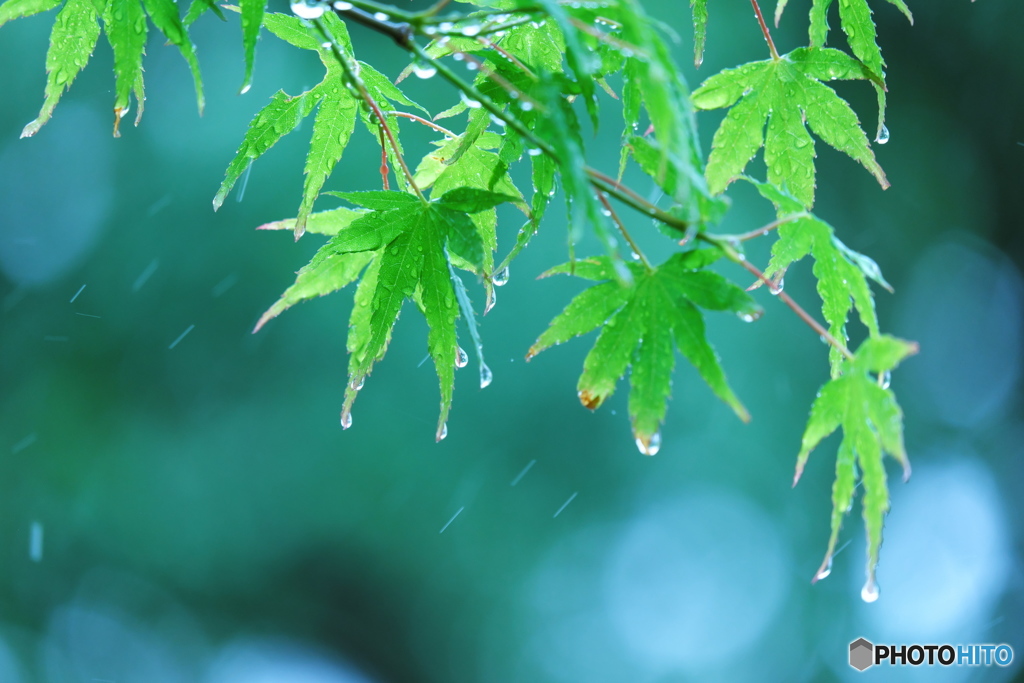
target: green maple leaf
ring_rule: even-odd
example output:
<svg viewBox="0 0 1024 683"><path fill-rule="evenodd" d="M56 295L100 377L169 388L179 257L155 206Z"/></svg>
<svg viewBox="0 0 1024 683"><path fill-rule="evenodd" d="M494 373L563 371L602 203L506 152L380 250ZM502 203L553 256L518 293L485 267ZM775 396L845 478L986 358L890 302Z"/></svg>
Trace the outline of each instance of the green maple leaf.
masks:
<svg viewBox="0 0 1024 683"><path fill-rule="evenodd" d="M706 171L709 188L713 194L721 193L740 175L752 157L763 146L769 182L786 189L806 207L813 206L815 185L814 144L807 126L823 141L864 165L885 189L889 185L856 115L847 103L820 81L832 79L871 79L872 75L863 65L840 51L827 48L800 48L785 56L726 70L708 79L693 95L693 103L699 110L732 107L715 134Z"/></svg>
<svg viewBox="0 0 1024 683"><path fill-rule="evenodd" d="M878 595L875 574L881 542L884 517L890 506L883 457L886 453L895 458L903 467L905 481L911 473L903 439L902 413L888 384L887 376L904 358L917 352L917 344L885 335L866 339L852 360L844 361L840 374L823 386L812 406L797 462L793 485L798 482L811 452L821 441L841 427L844 435L838 451L832 499L831 532L824 561L814 577L815 581L827 576L831 569L832 557L844 517L851 507L858 477L863 486L862 507L867 536L867 579L862 596L872 602ZM877 373L878 380L868 373Z"/></svg>
<svg viewBox="0 0 1024 683"><path fill-rule="evenodd" d="M871 10L866 0L838 0L842 28L855 55L879 78L885 77L882 68L884 64L879 47L876 41L876 29ZM827 18L827 12L833 0L813 0L810 16L810 40L812 47L821 47L825 44L829 28ZM913 25L913 16L903 0L887 0L899 9ZM774 22L778 24L788 0L778 0Z"/></svg>
<svg viewBox="0 0 1024 683"><path fill-rule="evenodd" d="M778 238L772 247L772 257L764 274L781 285L782 279L791 264L810 254L814 260L813 273L817 280L817 289L822 301L822 310L832 336L844 342L848 340L846 326L851 310L856 307L859 318L873 337L880 334L873 295L868 280L873 280L889 291L891 287L882 275L880 268L872 259L849 248L837 238L833 227L814 215L804 211L799 201L772 185L747 179L756 186L760 193L775 204L781 223L777 230ZM830 346L830 358L834 375L839 372L842 361L841 351Z"/></svg>
<svg viewBox="0 0 1024 683"><path fill-rule="evenodd" d="M615 266L609 257L586 259L554 268L544 275L573 272L576 276L600 282L577 295L528 351L528 360L542 351L602 326L601 332L586 358L577 391L582 405L592 410L598 408L614 391L619 380L631 366L629 412L638 447L643 453L654 454L660 445L660 427L666 413L676 348L691 362L715 394L730 406L743 421L749 420L749 414L729 386L717 356L705 337L704 321L698 307L713 310L730 310L751 321L760 315L760 309L745 292L716 273L703 269L721 255L717 249L705 249L675 254L658 267L650 270L636 263L628 263L634 285L625 287L616 279Z"/></svg>
<svg viewBox="0 0 1024 683"><path fill-rule="evenodd" d="M348 343L350 353L349 378L342 415L343 427L351 424L351 406L375 362L384 356L399 312L407 298L415 301L429 324L428 345L438 376L441 394L441 408L436 435L439 441L445 436L454 383L454 370L460 354L455 325L460 311L468 317L472 313L451 266L454 257L478 271L484 265L485 242L469 215L494 209L499 204L516 200L511 196L463 186L446 192L429 203L402 191L331 193L365 209L361 211L342 209L313 215L310 223L332 237L299 273L295 283L262 317L256 329L295 303L341 289L363 275L355 296ZM473 320L469 330L482 362L482 352ZM295 223L285 221L263 227L289 230ZM486 366L481 365L482 379Z"/></svg>

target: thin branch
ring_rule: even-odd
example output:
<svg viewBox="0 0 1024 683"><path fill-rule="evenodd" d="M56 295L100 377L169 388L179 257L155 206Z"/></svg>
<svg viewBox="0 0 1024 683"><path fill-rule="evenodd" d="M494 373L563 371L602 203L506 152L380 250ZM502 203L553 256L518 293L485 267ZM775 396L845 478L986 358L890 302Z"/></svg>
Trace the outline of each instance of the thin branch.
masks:
<svg viewBox="0 0 1024 683"><path fill-rule="evenodd" d="M809 314L786 293L781 291L777 295L794 313L825 340L842 354L847 360L851 360L855 357L844 344L829 333L814 317ZM762 282L770 287L774 287L772 283L764 274L741 255L737 254L734 249L726 254L732 260L746 269Z"/></svg>
<svg viewBox="0 0 1024 683"><path fill-rule="evenodd" d="M605 194L599 190L595 193L605 209L632 250L640 259L648 271L653 272L654 269L642 251L629 233L619 217L612 207Z"/></svg>
<svg viewBox="0 0 1024 683"><path fill-rule="evenodd" d="M762 32L770 50L771 55L774 60L778 60L780 58L758 3L757 0L751 0L754 11L761 28Z"/></svg>

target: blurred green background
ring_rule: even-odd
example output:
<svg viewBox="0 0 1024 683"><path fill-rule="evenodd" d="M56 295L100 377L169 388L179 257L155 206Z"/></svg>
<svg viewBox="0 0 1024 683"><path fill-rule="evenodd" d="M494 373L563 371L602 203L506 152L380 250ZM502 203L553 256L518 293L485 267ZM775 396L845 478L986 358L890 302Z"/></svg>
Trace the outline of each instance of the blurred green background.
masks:
<svg viewBox="0 0 1024 683"><path fill-rule="evenodd" d="M893 499L879 570L882 599L862 604L864 539L857 506L847 522L831 578L810 586L827 540L835 438L816 451L798 488L789 485L808 405L827 375L826 348L786 309L759 290L767 314L754 324L712 314L709 332L735 388L755 417L744 427L684 365L678 369L660 454L640 456L629 433L624 389L594 415L578 406L574 386L588 343L568 343L524 364L525 350L581 283L534 276L565 259L564 210L554 209L481 326L495 383L481 392L473 363L458 374L449 438L433 443L438 394L420 317L407 306L389 352L356 402L353 429L339 428L350 292L303 304L252 335L252 327L322 240L253 232L260 223L295 215L311 121L254 165L243 198L213 213L210 202L250 118L278 88L294 94L320 80L320 63L265 33L257 49L256 85L243 97L239 30L207 15L194 28L209 99L206 114L197 117L189 74L177 51L152 37L145 62L148 96L143 124L111 139L111 55L105 41L46 127L32 140L17 137L41 105L50 14L11 23L0 30L0 682L296 683L517 681L1008 680L1018 674L1024 647L1021 375L1024 137L1024 5L1018 2L940 0L917 4L913 28L889 4L874 2L889 73L891 143L875 150L893 186L885 193L852 161L819 143L819 215L834 224L844 242L876 258L897 294L877 293L883 329L920 341L922 350L892 380L903 406L914 477L904 486L890 466ZM848 643L861 635L875 642L1009 643L1018 649L1011 668L856 672L845 663ZM710 3L709 49L700 72L693 71L686 3L653 0L648 9L684 35L676 54L694 86L718 69L766 55L747 2ZM327 189L369 189L379 182L377 142L360 130ZM358 55L394 78L407 63L395 47L358 27L352 30ZM770 219L769 207L740 187L723 230L750 230ZM808 1L793 0L775 36L782 51L804 43ZM443 83L410 79L408 93L435 113L455 101ZM591 145L594 165L615 168L619 127L614 114ZM873 131L874 95L864 83L837 85ZM812 310L818 306L808 266L790 272L786 290ZM410 122L402 130L411 157L427 152L428 132ZM631 216L645 248L665 254L672 245ZM520 220L510 213L498 226L502 253L510 247ZM700 115L706 146L721 114ZM752 247L754 261L765 265L768 243ZM748 285L743 270L721 271Z"/></svg>

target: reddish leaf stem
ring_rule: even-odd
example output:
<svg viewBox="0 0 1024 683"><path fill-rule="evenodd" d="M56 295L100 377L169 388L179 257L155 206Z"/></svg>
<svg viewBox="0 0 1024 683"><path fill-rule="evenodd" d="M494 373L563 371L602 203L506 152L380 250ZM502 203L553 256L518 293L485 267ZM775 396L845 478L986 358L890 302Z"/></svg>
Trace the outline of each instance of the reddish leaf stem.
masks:
<svg viewBox="0 0 1024 683"><path fill-rule="evenodd" d="M758 3L757 0L751 0L754 11L761 28L762 32L770 50L771 55L774 60L778 60L780 58Z"/></svg>
<svg viewBox="0 0 1024 683"><path fill-rule="evenodd" d="M612 207L605 194L597 189L596 195L612 219L618 229L634 253L637 255L648 271L652 272L655 270L627 230L619 217Z"/></svg>

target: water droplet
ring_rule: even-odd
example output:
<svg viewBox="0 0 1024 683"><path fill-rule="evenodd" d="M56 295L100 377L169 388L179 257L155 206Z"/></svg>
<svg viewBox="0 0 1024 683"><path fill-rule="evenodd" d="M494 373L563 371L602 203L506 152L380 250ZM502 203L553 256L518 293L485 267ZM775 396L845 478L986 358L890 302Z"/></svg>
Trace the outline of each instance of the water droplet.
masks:
<svg viewBox="0 0 1024 683"><path fill-rule="evenodd" d="M817 582L826 578L831 574L832 568L832 559L833 558L829 557L826 564L822 567L814 577L813 582Z"/></svg>
<svg viewBox="0 0 1024 683"><path fill-rule="evenodd" d="M493 285L498 287L503 286L507 284L509 279L509 269L506 265L506 267L496 273L492 277L492 281Z"/></svg>
<svg viewBox="0 0 1024 683"><path fill-rule="evenodd" d="M464 53L459 52L455 52L452 56L455 61L463 61L465 57Z"/></svg>
<svg viewBox="0 0 1024 683"><path fill-rule="evenodd" d="M661 437L660 432L657 432L650 437L649 441L645 444L641 438L637 438L635 442L638 449L642 454L651 456L655 455L659 452L661 444Z"/></svg>
<svg viewBox="0 0 1024 683"><path fill-rule="evenodd" d="M481 363L480 370L480 388L483 389L489 386L493 380L493 374L489 367L485 364Z"/></svg>
<svg viewBox="0 0 1024 683"><path fill-rule="evenodd" d="M490 117L493 123L502 128L506 127L506 122L503 120L492 114Z"/></svg>
<svg viewBox="0 0 1024 683"><path fill-rule="evenodd" d="M890 385L891 376L891 372L885 370L879 377L879 386L884 390L888 389Z"/></svg>
<svg viewBox="0 0 1024 683"><path fill-rule="evenodd" d="M752 322L760 318L763 313L759 310L755 311L741 311L736 314L743 322Z"/></svg>
<svg viewBox="0 0 1024 683"><path fill-rule="evenodd" d="M338 11L347 11L353 9L353 5L351 3L340 0L333 3L334 9Z"/></svg>
<svg viewBox="0 0 1024 683"><path fill-rule="evenodd" d="M542 154L542 150L538 148L529 148L528 147L527 152L529 156L538 156Z"/></svg>
<svg viewBox="0 0 1024 683"><path fill-rule="evenodd" d="M469 25L471 26L466 26L461 29L462 35L467 37L471 37L475 36L479 34L481 29L479 25Z"/></svg>
<svg viewBox="0 0 1024 683"><path fill-rule="evenodd" d="M431 64L425 64L417 62L414 62L412 66L413 72L418 78L424 79L428 79L432 77L437 73L437 69Z"/></svg>
<svg viewBox="0 0 1024 683"><path fill-rule="evenodd" d="M341 413L341 418L340 423L342 428L346 430L352 426L352 417L351 413L347 409Z"/></svg>
<svg viewBox="0 0 1024 683"><path fill-rule="evenodd" d="M489 300L485 307L484 313L486 316L494 306L496 302L496 293L494 289L491 289L490 294Z"/></svg>
<svg viewBox="0 0 1024 683"><path fill-rule="evenodd" d="M378 21L387 21L391 18L385 13L381 12L377 12L372 16Z"/></svg>
<svg viewBox="0 0 1024 683"><path fill-rule="evenodd" d="M771 294L776 296L783 292L784 286L784 278L781 277L776 280L772 280L769 286L769 290Z"/></svg>
<svg viewBox="0 0 1024 683"><path fill-rule="evenodd" d="M884 144L888 143L890 136L889 131L885 125L882 125L879 130L878 134L875 140L878 144Z"/></svg>
<svg viewBox="0 0 1024 683"><path fill-rule="evenodd" d="M452 30L454 26L452 22L443 22L438 25L438 29L442 32L448 32Z"/></svg>
<svg viewBox="0 0 1024 683"><path fill-rule="evenodd" d="M447 437L448 433L447 423L443 423L441 427L437 434L436 440L439 441L443 440Z"/></svg>
<svg viewBox="0 0 1024 683"><path fill-rule="evenodd" d="M365 375L352 379L349 384L349 388L355 391L360 391L364 387L365 381Z"/></svg>
<svg viewBox="0 0 1024 683"><path fill-rule="evenodd" d="M291 10L297 16L304 19L315 19L321 17L326 9L326 5L316 0L297 0L291 3Z"/></svg>
<svg viewBox="0 0 1024 683"><path fill-rule="evenodd" d="M468 355L466 351L460 347L457 347L456 357L455 362L455 367L460 368L465 367L468 363Z"/></svg>
<svg viewBox="0 0 1024 683"><path fill-rule="evenodd" d="M478 101L469 97L464 93L460 91L460 99L467 107L472 109L476 109L481 107L481 103Z"/></svg>
<svg viewBox="0 0 1024 683"><path fill-rule="evenodd" d="M522 111L530 111L533 109L533 105L531 102L527 101L523 101L520 106L521 106Z"/></svg>
<svg viewBox="0 0 1024 683"><path fill-rule="evenodd" d="M479 65L474 61L468 60L465 65L468 70L473 71L477 70Z"/></svg>
<svg viewBox="0 0 1024 683"><path fill-rule="evenodd" d="M880 597L879 589L873 578L869 579L862 588L861 595L863 601L867 603L873 603Z"/></svg>

